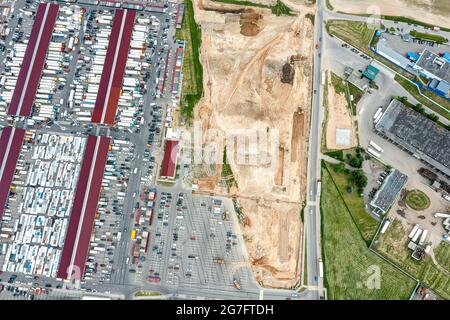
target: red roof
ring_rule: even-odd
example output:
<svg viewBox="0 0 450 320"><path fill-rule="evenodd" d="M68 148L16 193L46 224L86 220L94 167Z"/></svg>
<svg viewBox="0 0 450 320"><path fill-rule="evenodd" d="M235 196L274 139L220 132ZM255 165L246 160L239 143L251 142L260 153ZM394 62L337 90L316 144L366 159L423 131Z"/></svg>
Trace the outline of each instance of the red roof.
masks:
<svg viewBox="0 0 450 320"><path fill-rule="evenodd" d="M115 13L109 42L104 65L98 91L92 118L92 122L97 123L104 123L112 125L114 122L121 91L123 79L125 72L126 63L128 56L129 47L132 35L133 27L136 14L136 10L122 9L117 9Z"/></svg>
<svg viewBox="0 0 450 320"><path fill-rule="evenodd" d="M38 6L30 37L21 66L16 85L13 94L11 102L8 109L8 115L14 115L29 116L31 111L44 64L46 55L56 20L59 8L58 4L40 3Z"/></svg>
<svg viewBox="0 0 450 320"><path fill-rule="evenodd" d="M175 175L175 169L176 165L177 153L179 148L178 143L178 141L174 140L166 140L165 146L165 150L161 171L161 177L172 177L172 179Z"/></svg>
<svg viewBox="0 0 450 320"><path fill-rule="evenodd" d="M89 136L86 146L83 160L72 209L63 249L61 254L60 263L57 274L58 278L68 278L68 272L72 263L72 269L75 273L71 279L81 280L85 267L86 257L88 252L91 235L101 187L102 180L106 163L110 138L106 137L93 136Z"/></svg>
<svg viewBox="0 0 450 320"><path fill-rule="evenodd" d="M20 153L25 133L25 130L11 127L5 127L0 134L0 224L8 196L9 195L10 187Z"/></svg>

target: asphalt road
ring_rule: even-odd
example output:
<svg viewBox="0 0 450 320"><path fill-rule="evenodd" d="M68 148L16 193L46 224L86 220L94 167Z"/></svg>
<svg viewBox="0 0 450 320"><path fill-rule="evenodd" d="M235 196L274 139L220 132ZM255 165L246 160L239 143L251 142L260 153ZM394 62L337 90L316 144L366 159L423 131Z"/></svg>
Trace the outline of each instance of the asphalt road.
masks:
<svg viewBox="0 0 450 320"><path fill-rule="evenodd" d="M321 123L322 97L321 79L322 75L322 45L324 24L322 23L324 6L322 1L318 0L317 3L318 8L315 19L315 23L314 44L318 44L318 48L314 49L314 65L313 94L311 116L311 128L309 141L308 182L308 201L305 209L304 216L306 232L306 246L307 280L306 285L320 289L323 284L319 276L320 242L320 212L317 181L320 179L320 143L321 139L320 130ZM317 300L321 294L320 291L312 291Z"/></svg>

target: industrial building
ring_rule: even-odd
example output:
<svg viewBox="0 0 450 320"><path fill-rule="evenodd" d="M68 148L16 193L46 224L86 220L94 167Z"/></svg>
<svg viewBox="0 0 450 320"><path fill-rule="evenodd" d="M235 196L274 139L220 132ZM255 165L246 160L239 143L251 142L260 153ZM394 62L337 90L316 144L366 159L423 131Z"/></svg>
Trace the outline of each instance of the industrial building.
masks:
<svg viewBox="0 0 450 320"><path fill-rule="evenodd" d="M23 116L29 116L33 105L41 76L41 72L44 66L46 57L59 9L58 4L40 3L37 10L29 41L28 42L12 98L8 110L8 115Z"/></svg>
<svg viewBox="0 0 450 320"><path fill-rule="evenodd" d="M440 81L444 81L450 84L450 63L445 59L427 49L424 49L419 58L417 62L414 66L414 69L418 71L423 75L430 79L435 79Z"/></svg>
<svg viewBox="0 0 450 320"><path fill-rule="evenodd" d="M422 75L431 80L429 87L438 93L444 96L450 96L450 62L446 59L437 55L429 50L424 49L416 63L413 68L413 69L417 71Z"/></svg>
<svg viewBox="0 0 450 320"><path fill-rule="evenodd" d="M382 214L386 214L392 205L395 201L399 193L407 181L408 177L397 169L393 169L385 179L384 182L380 188L376 193L373 199L370 203L373 212L378 215Z"/></svg>
<svg viewBox="0 0 450 320"><path fill-rule="evenodd" d="M94 220L96 214L101 186L106 163L110 138L101 136L90 136L88 137L75 195L73 201L73 206L65 239L57 274L58 278L71 279L73 270L79 278L83 274L91 236Z"/></svg>
<svg viewBox="0 0 450 320"><path fill-rule="evenodd" d="M182 27L183 18L184 14L184 8L185 10L184 4L178 4L177 8L176 17L176 28L179 29Z"/></svg>
<svg viewBox="0 0 450 320"><path fill-rule="evenodd" d="M126 62L127 62L129 48L132 36L134 22L136 14L136 10L118 9L115 12L107 50L97 94L94 110L92 116L92 122L111 125L114 124L117 109L122 89L122 84L125 73Z"/></svg>
<svg viewBox="0 0 450 320"><path fill-rule="evenodd" d="M165 151L164 156L161 167L160 177L164 179L171 179L175 178L177 157L178 149L179 148L178 141L174 140L166 140L165 145Z"/></svg>
<svg viewBox="0 0 450 320"><path fill-rule="evenodd" d="M448 177L450 177L450 131L442 127L421 114L412 109L407 107L398 100L393 99L379 121L375 126L375 131L384 138L392 142L418 159L419 159Z"/></svg>
<svg viewBox="0 0 450 320"><path fill-rule="evenodd" d="M412 67L414 63L404 56L390 47L388 46L387 41L386 39L380 39L377 44L376 47L376 52L383 57L404 69L407 69Z"/></svg>
<svg viewBox="0 0 450 320"><path fill-rule="evenodd" d="M383 57L395 64L408 71L414 71L430 80L427 87L438 94L448 98L450 97L450 69L449 54L445 53L441 56L427 49L425 49L420 53L409 51L405 56L390 47L387 40L383 38L379 40L376 46L376 52ZM366 69L362 75L371 80L373 76Z"/></svg>

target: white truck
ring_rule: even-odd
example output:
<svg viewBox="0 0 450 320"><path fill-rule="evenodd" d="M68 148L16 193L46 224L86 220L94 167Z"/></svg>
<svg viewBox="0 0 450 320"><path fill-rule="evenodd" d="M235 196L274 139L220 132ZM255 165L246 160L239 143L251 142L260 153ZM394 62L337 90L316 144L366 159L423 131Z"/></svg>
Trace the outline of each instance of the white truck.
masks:
<svg viewBox="0 0 450 320"><path fill-rule="evenodd" d="M371 142L369 143L371 147L372 147L376 150L381 153L383 152L383 149L373 141L369 141Z"/></svg>
<svg viewBox="0 0 450 320"><path fill-rule="evenodd" d="M373 156L377 158L380 158L381 154L377 152L371 148L369 147L367 150L368 153Z"/></svg>
<svg viewBox="0 0 450 320"><path fill-rule="evenodd" d="M378 118L377 117L381 114L382 110L382 107L379 107L376 112L374 116L373 117L374 120Z"/></svg>

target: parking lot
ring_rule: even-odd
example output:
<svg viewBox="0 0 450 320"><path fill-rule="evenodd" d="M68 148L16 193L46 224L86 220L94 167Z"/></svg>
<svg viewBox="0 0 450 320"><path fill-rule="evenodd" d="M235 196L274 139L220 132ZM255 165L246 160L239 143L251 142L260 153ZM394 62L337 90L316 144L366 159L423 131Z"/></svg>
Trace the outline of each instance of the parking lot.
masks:
<svg viewBox="0 0 450 320"><path fill-rule="evenodd" d="M77 300L81 298L81 293L72 291L73 292L55 290L46 288L23 286L19 285L3 284L5 285L0 284L0 289L1 289L3 285L3 290L0 290L0 295L0 300Z"/></svg>
<svg viewBox="0 0 450 320"><path fill-rule="evenodd" d="M450 46L446 44L439 44L429 41L422 40L416 39L412 39L408 42L402 40L400 35L397 34L383 33L381 37L387 39L389 48L390 47L399 53L406 57L408 52L413 52L417 53L421 52L425 49L430 50L436 54L443 53L450 50Z"/></svg>
<svg viewBox="0 0 450 320"><path fill-rule="evenodd" d="M209 287L224 286L233 287L235 279L242 287L246 286L251 276L251 270L242 251L242 241L236 233L230 213L232 208L225 204L223 199L199 196L194 196L187 191L175 193L159 188L157 202L155 210L155 219L150 232L151 238L147 261L143 266L143 274L148 276L145 280L152 282L159 282L172 286L192 286L201 285Z"/></svg>
<svg viewBox="0 0 450 320"><path fill-rule="evenodd" d="M123 213L122 208L124 201L127 182L130 174L130 169L129 162L134 156L134 146L123 140L116 139L111 145L107 160L106 168L102 183L102 191L100 195L98 209L94 222L94 228L84 275L84 279L86 283L95 285L109 282L111 279L111 274L116 271L113 269L114 257L116 247L121 246L122 234L126 235L128 230L122 230Z"/></svg>

